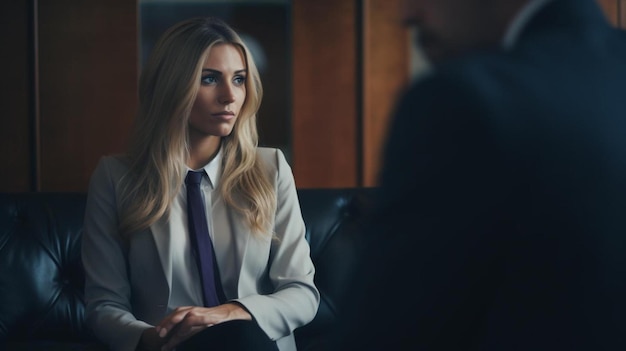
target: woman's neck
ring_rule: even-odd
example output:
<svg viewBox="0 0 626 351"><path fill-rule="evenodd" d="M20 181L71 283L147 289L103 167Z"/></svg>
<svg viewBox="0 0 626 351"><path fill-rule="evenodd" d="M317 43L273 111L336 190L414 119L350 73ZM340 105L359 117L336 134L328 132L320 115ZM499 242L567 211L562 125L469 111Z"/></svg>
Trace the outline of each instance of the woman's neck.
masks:
<svg viewBox="0 0 626 351"><path fill-rule="evenodd" d="M187 166L192 169L198 169L209 163L217 154L219 150L221 142L221 137L212 136L201 138L191 138L190 143L190 154L187 162Z"/></svg>

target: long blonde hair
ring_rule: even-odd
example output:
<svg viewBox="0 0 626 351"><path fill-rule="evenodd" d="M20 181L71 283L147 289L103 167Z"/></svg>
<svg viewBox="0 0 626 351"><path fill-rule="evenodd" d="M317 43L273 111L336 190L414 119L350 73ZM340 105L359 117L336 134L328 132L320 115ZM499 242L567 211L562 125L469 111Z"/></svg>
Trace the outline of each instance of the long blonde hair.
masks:
<svg viewBox="0 0 626 351"><path fill-rule="evenodd" d="M180 190L184 179L185 165L189 155L188 119L200 84L202 66L213 45L220 43L233 44L242 51L248 72L246 83L246 97L231 134L222 138L223 155L222 172L219 188L226 203L244 215L253 233L271 233L272 218L276 205L275 191L257 155L258 136L256 122L256 115L262 99L262 87L258 71L246 46L236 32L221 20L213 18L193 18L179 23L168 29L158 41L141 75L139 83L139 107L131 137L128 153L129 171L122 181L121 196L120 230L124 236L147 228L161 217L168 215L171 203Z"/></svg>

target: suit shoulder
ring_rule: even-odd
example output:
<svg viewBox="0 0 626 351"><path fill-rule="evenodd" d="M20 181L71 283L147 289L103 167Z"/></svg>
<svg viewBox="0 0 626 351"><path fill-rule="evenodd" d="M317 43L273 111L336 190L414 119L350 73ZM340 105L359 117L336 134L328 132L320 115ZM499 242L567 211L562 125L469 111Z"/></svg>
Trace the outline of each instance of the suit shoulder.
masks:
<svg viewBox="0 0 626 351"><path fill-rule="evenodd" d="M259 159L265 167L267 171L269 176L273 178L277 174L281 174L288 170L290 171L290 167L288 163L282 150L277 148L263 147L257 147L257 155Z"/></svg>
<svg viewBox="0 0 626 351"><path fill-rule="evenodd" d="M110 167L128 169L128 161L126 157L124 155L120 154L115 154L117 155L110 155L102 156L99 161L99 165L105 165L108 167Z"/></svg>
<svg viewBox="0 0 626 351"><path fill-rule="evenodd" d="M107 155L100 158L91 178L91 182L98 184L104 182L118 183L121 178L127 173L129 168L127 159L122 155Z"/></svg>
<svg viewBox="0 0 626 351"><path fill-rule="evenodd" d="M268 163L276 164L277 165L283 162L286 162L284 153L281 149L268 147L257 147L257 155L263 162Z"/></svg>
<svg viewBox="0 0 626 351"><path fill-rule="evenodd" d="M280 151L279 149L270 147L258 147L256 148L257 154L258 156L262 158L268 158L275 157L276 153L276 152Z"/></svg>
<svg viewBox="0 0 626 351"><path fill-rule="evenodd" d="M490 106L495 103L506 102L521 90L531 87L536 84L537 68L514 56L498 51L470 55L466 57L448 61L437 66L429 73L416 80L406 93L403 100L404 104L410 106L439 106L439 108L452 108L456 106L460 109L469 108L473 109L482 105ZM454 100L454 104L449 103Z"/></svg>

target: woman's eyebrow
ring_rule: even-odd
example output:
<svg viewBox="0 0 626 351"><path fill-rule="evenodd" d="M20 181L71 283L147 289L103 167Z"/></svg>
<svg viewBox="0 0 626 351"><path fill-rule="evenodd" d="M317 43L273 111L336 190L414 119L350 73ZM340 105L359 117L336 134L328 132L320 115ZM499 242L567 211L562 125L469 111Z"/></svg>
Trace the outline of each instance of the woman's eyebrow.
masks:
<svg viewBox="0 0 626 351"><path fill-rule="evenodd" d="M208 72L213 73L218 75L222 75L223 74L221 71L213 69L208 68L204 68L203 67L202 72ZM234 72L236 74L246 73L248 71L245 69L241 69Z"/></svg>

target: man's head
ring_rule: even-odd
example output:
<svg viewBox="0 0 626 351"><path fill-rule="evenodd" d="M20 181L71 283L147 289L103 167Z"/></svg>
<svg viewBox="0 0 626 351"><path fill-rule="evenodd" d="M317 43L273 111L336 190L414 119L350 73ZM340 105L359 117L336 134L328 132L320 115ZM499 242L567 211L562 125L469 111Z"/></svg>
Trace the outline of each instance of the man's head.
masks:
<svg viewBox="0 0 626 351"><path fill-rule="evenodd" d="M510 22L523 5L531 0L404 0L401 16L406 24L417 28L417 43L430 61L437 62L443 59L463 54L471 50L490 46L499 45Z"/></svg>

